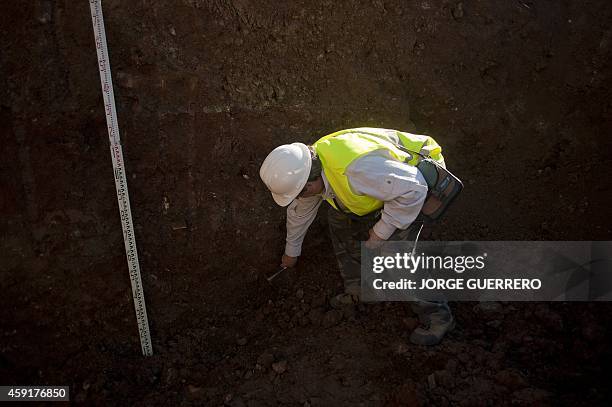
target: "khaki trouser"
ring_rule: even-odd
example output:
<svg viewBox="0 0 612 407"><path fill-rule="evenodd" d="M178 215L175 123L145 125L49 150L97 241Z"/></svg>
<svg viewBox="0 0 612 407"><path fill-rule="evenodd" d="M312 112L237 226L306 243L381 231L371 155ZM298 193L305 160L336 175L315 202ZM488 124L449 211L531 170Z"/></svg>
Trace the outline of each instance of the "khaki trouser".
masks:
<svg viewBox="0 0 612 407"><path fill-rule="evenodd" d="M330 207L328 211L328 220L331 238L339 269L344 282L344 288L346 293L359 296L361 291L361 242L369 238L369 231L380 218L378 213L359 217L345 214ZM396 230L388 240L397 241L414 241L421 229L422 221L418 218L405 230ZM449 310L446 302L439 302L419 301L412 304L413 311L418 314L430 314L437 311L445 312Z"/></svg>

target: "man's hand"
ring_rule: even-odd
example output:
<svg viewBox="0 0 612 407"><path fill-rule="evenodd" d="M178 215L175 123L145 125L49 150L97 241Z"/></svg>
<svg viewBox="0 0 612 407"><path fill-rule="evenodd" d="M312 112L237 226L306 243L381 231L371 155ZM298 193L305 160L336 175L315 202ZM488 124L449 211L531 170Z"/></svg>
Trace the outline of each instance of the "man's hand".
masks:
<svg viewBox="0 0 612 407"><path fill-rule="evenodd" d="M281 262L281 266L284 267L288 268L293 267L296 265L298 257L294 257L284 254L282 257Z"/></svg>
<svg viewBox="0 0 612 407"><path fill-rule="evenodd" d="M370 249L375 249L381 246L384 241L385 243L385 239L383 239L376 234L373 230L374 229L370 229L369 232L369 238L366 242L366 247Z"/></svg>
<svg viewBox="0 0 612 407"><path fill-rule="evenodd" d="M385 241L385 239L383 239L376 234L372 228L368 230L369 236L369 240L367 241Z"/></svg>

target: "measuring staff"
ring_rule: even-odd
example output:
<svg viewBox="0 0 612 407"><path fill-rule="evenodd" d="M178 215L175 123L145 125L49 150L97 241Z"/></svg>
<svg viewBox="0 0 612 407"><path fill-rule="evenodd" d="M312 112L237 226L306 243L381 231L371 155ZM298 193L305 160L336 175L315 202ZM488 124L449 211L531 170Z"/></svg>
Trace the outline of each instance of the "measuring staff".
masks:
<svg viewBox="0 0 612 407"><path fill-rule="evenodd" d="M101 0L90 0L90 8L97 52L98 63L108 131L119 208L124 238L125 247L139 332L142 351L143 355L148 356L153 354L145 302L144 297L131 212L119 131L113 90L111 70L101 4Z"/></svg>

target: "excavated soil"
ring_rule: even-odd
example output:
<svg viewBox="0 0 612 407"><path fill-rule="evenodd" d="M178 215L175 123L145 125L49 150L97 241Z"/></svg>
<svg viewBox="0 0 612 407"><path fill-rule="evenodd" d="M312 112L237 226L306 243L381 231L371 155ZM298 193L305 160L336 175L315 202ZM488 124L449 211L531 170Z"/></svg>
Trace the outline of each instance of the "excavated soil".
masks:
<svg viewBox="0 0 612 407"><path fill-rule="evenodd" d="M260 162L275 145L295 141L310 142L340 128L370 126L414 130L434 136L443 145L449 167L465 181L465 192L432 233L435 240L612 240L612 180L609 176L612 120L611 70L612 6L607 0L575 1L334 1L209 0L103 2L131 200L155 355L141 357L114 187L88 2L34 0L27 2L0 2L1 95L0 384L69 385L73 402L91 405L367 406L390 405L611 405L611 306L600 303L452 303L459 325L440 346L428 349L411 345L407 339L416 322L405 303L363 305L346 312L331 311L326 301L342 286L322 215L309 232L299 265L268 286L261 276L276 269L284 244L284 212L274 204L257 176Z"/></svg>

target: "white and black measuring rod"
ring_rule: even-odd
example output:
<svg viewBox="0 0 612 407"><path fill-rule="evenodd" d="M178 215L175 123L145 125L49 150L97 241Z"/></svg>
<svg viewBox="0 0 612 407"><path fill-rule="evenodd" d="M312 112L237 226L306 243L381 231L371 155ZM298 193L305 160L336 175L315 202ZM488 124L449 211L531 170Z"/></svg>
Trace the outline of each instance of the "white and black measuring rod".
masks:
<svg viewBox="0 0 612 407"><path fill-rule="evenodd" d="M145 356L149 356L153 354L145 302L130 206L128 190L117 118L108 50L101 4L101 0L89 0L96 46L99 70L106 117L117 196L129 271L142 351Z"/></svg>

